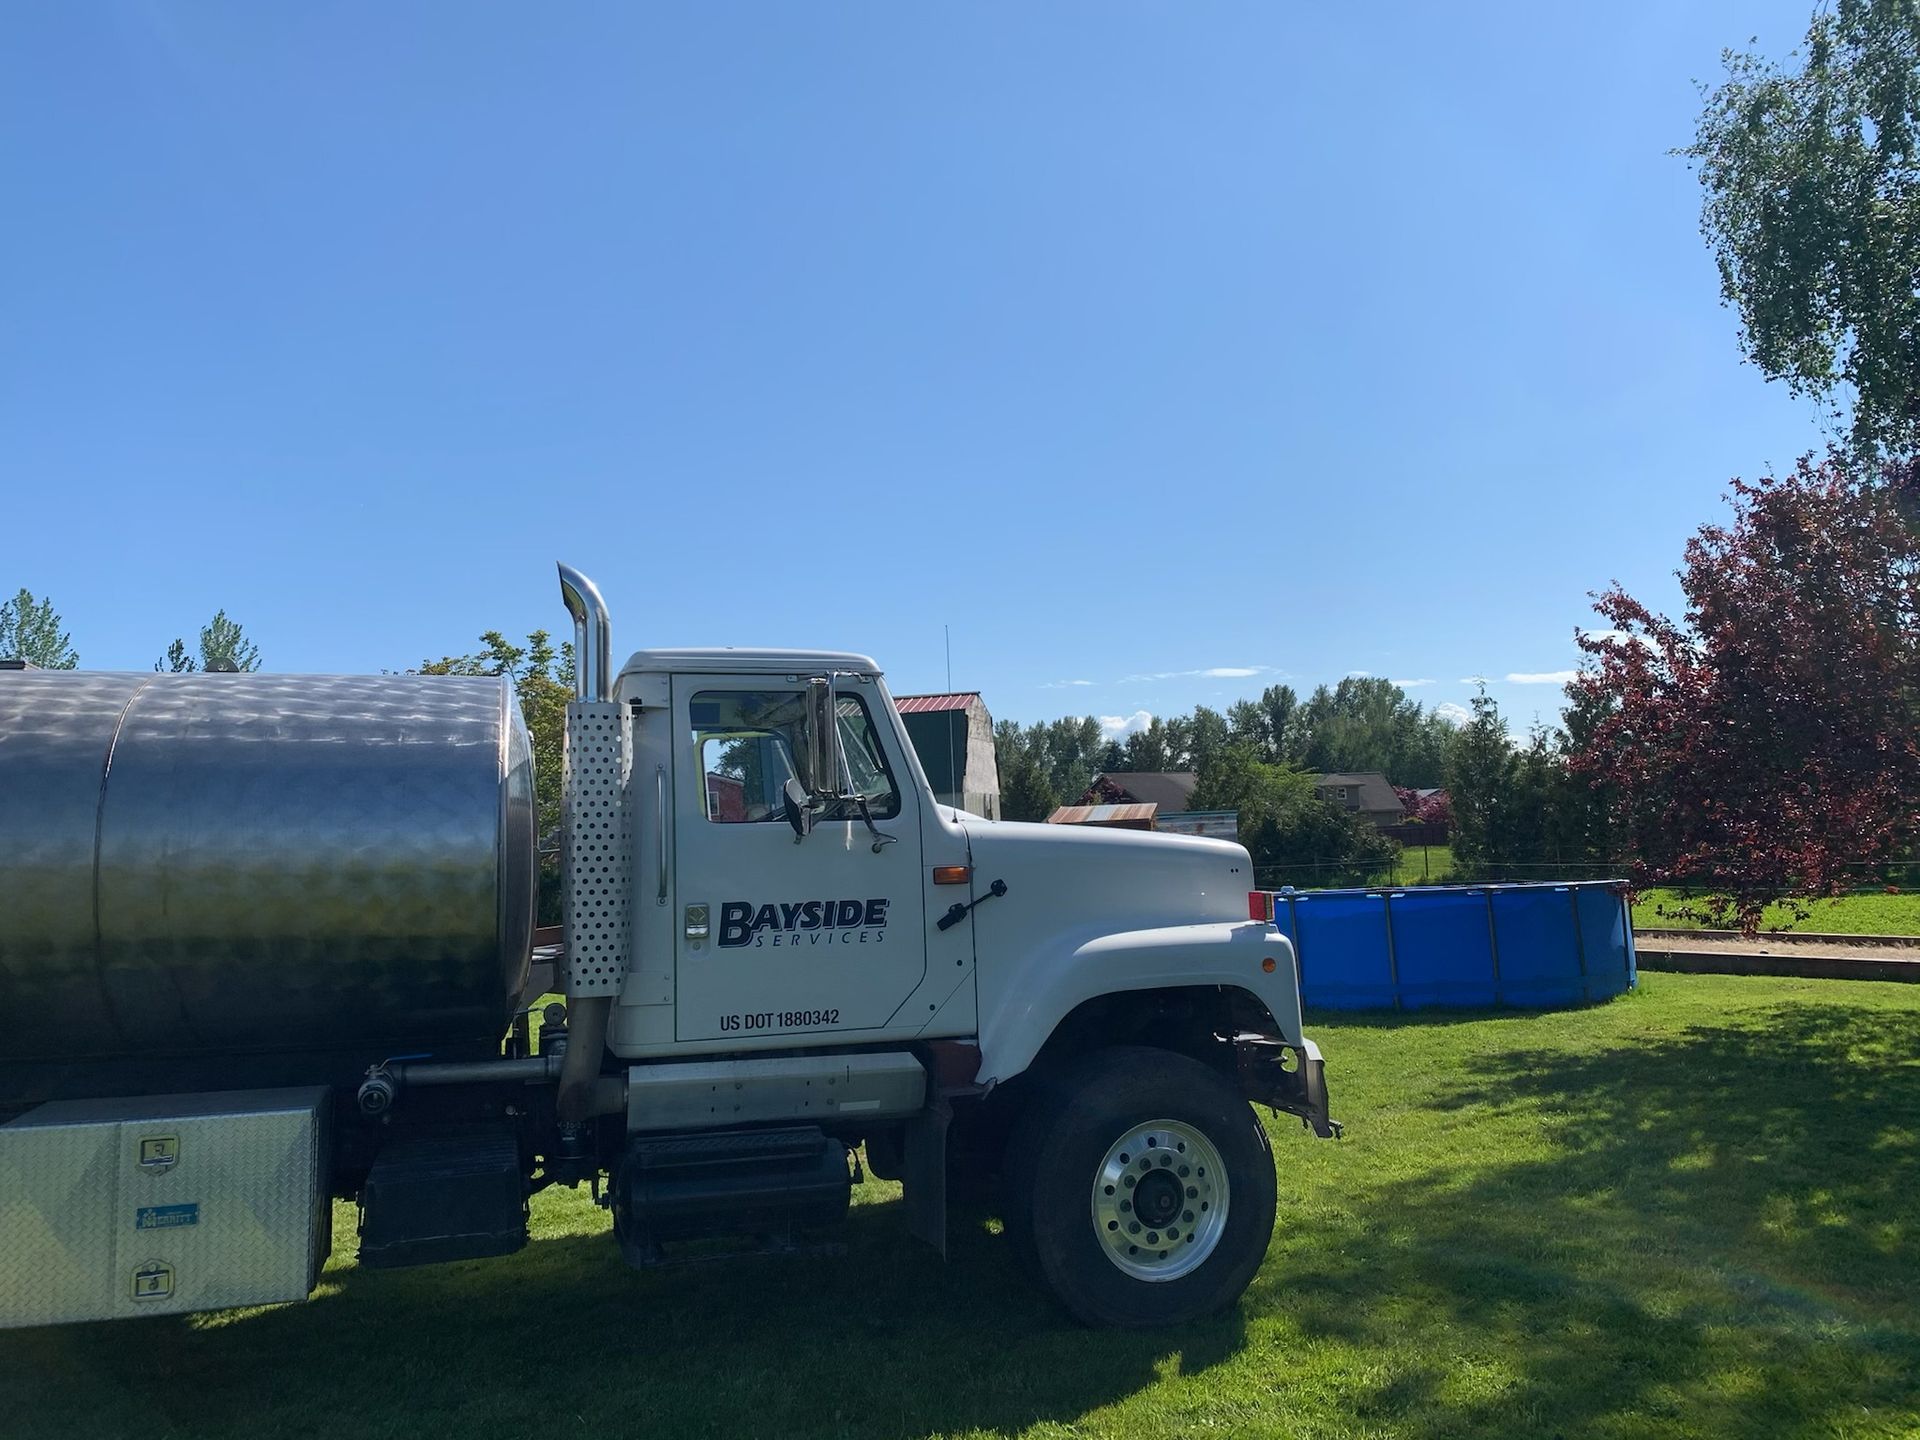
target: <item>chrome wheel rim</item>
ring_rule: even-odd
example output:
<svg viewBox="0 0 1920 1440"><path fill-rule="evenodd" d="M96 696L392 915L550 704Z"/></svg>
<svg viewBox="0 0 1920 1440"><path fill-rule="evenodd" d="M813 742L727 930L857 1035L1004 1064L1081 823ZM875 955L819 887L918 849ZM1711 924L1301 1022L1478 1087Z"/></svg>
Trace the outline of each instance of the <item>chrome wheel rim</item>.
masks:
<svg viewBox="0 0 1920 1440"><path fill-rule="evenodd" d="M1171 1281L1193 1272L1213 1254L1224 1232L1230 1201L1226 1171L1217 1148L1200 1130L1182 1122L1159 1118L1130 1127L1109 1149L1094 1175L1091 1200L1092 1222L1104 1252L1114 1265L1129 1276L1151 1282Z"/></svg>

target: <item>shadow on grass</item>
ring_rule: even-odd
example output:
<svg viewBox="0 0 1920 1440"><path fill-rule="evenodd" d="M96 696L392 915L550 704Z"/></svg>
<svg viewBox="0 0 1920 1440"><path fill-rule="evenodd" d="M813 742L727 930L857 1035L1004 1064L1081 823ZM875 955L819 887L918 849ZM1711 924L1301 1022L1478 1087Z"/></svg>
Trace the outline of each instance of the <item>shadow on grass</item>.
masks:
<svg viewBox="0 0 1920 1440"><path fill-rule="evenodd" d="M1920 1134L1920 1079L1912 1015L1794 1003L1627 1048L1598 1051L1508 1050L1447 1081L1428 1108L1486 1115L1489 1133L1519 1115L1550 1139L1541 1159L1466 1158L1410 1181L1359 1187L1342 1216L1297 1238L1285 1234L1248 1298L1254 1311L1284 1308L1308 1336L1376 1355L1424 1334L1427 1355L1409 1354L1355 1394L1348 1411L1360 1422L1394 1422L1416 1433L1658 1433L1670 1427L1708 1434L1910 1434L1920 1430Z"/></svg>
<svg viewBox="0 0 1920 1440"><path fill-rule="evenodd" d="M843 1256L753 1258L632 1273L607 1234L536 1241L517 1257L393 1272L344 1269L326 1277L335 1294L201 1328L179 1319L34 1332L0 1342L0 1371L13 1360L26 1385L12 1385L9 1435L345 1435L446 1436L566 1434L898 1436L953 1430L1015 1431L1045 1420L1071 1421L1154 1383L1171 1362L1186 1374L1212 1366L1242 1345L1239 1317L1152 1335L1094 1333L1071 1325L1013 1267L1007 1243L980 1224L956 1232L947 1265L907 1238L898 1203L857 1206L845 1230Z"/></svg>
<svg viewBox="0 0 1920 1440"><path fill-rule="evenodd" d="M514 1258L401 1272L333 1271L322 1299L211 1324L157 1321L0 1336L9 1435L446 1435L570 1434L911 1436L970 1430L1011 1433L1044 1421L1104 1429L1089 1413L1143 1394L1174 1371L1201 1382L1113 1425L1139 1435L1170 1433L1184 1416L1223 1433L1574 1434L1897 1433L1916 1407L1920 1086L1909 1017L1796 1004L1597 1054L1496 1048L1444 1082L1424 1115L1337 1150L1312 1176L1282 1167L1282 1217L1273 1252L1241 1308L1220 1322L1150 1335L1083 1331L1061 1318L984 1227L957 1228L947 1265L906 1239L897 1204L856 1207L842 1257L744 1261L633 1274L604 1234L543 1241ZM1458 1116L1486 1116L1488 1154L1459 1149Z"/></svg>

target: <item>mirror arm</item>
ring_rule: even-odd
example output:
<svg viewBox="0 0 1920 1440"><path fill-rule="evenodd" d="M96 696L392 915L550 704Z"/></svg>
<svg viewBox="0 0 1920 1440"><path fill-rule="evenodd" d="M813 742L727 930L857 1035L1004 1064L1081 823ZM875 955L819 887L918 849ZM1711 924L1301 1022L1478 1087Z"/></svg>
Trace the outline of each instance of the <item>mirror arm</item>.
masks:
<svg viewBox="0 0 1920 1440"><path fill-rule="evenodd" d="M885 845L897 842L897 836L880 832L873 821L868 800L864 794L856 793L855 797L860 815L872 838L872 852L879 855Z"/></svg>

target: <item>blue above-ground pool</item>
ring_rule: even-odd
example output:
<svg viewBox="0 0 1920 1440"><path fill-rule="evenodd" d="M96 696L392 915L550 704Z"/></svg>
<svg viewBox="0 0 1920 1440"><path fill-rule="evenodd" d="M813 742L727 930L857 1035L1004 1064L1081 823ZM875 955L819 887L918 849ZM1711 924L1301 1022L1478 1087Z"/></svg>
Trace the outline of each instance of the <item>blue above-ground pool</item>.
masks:
<svg viewBox="0 0 1920 1440"><path fill-rule="evenodd" d="M1293 943L1300 966L1303 1000L1309 1006L1345 1010L1474 1007L1554 1008L1607 999L1634 987L1636 970L1624 881L1613 881L1273 892L1273 922Z"/></svg>

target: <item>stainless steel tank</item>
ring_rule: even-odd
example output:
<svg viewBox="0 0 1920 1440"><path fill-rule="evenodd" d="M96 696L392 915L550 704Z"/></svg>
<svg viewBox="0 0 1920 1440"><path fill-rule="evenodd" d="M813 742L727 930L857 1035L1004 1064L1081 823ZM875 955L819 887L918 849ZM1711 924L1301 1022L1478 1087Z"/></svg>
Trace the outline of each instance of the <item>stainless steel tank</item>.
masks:
<svg viewBox="0 0 1920 1440"><path fill-rule="evenodd" d="M415 1051L498 1038L527 971L533 921L535 849L531 745L510 685L500 678L0 671L0 1059L138 1057L395 1046Z"/></svg>

